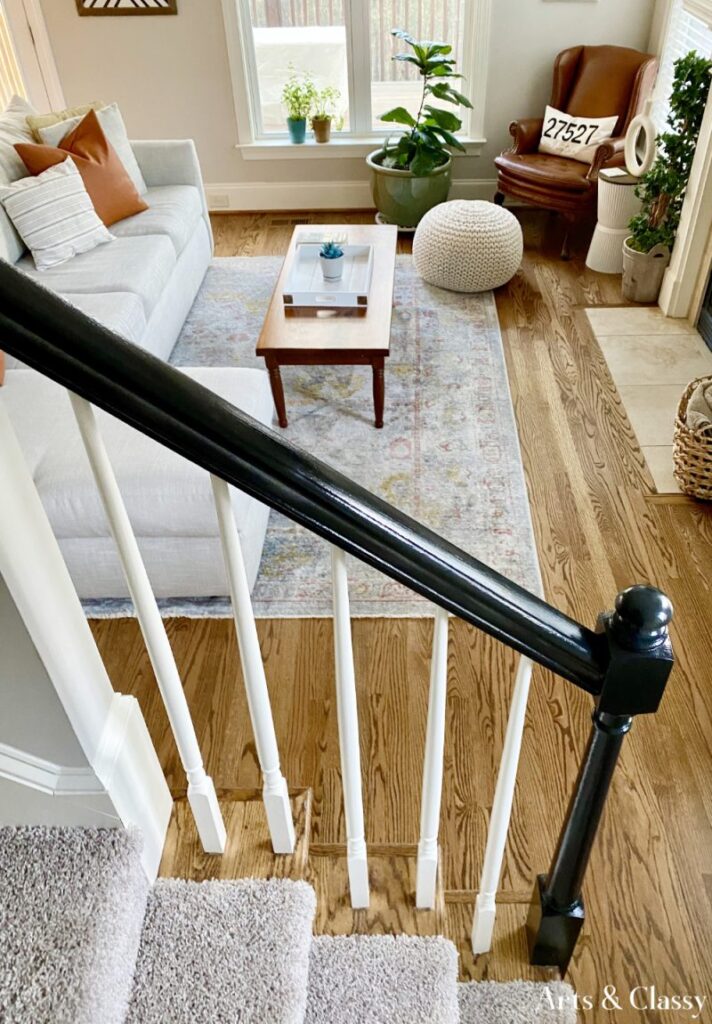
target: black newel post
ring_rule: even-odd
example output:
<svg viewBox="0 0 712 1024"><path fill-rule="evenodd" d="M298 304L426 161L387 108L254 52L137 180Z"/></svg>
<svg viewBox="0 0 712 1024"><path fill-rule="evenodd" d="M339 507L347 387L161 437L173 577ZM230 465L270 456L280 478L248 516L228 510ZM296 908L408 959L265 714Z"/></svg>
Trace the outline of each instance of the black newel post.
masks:
<svg viewBox="0 0 712 1024"><path fill-rule="evenodd" d="M672 607L668 598L654 587L634 586L617 595L614 612L602 616L599 623L606 672L593 716L591 733L548 875L539 876L535 886L527 924L530 962L536 965L558 966L563 974L567 968L584 920L582 883L624 736L630 730L634 715L656 712L674 661L667 628L672 616Z"/></svg>

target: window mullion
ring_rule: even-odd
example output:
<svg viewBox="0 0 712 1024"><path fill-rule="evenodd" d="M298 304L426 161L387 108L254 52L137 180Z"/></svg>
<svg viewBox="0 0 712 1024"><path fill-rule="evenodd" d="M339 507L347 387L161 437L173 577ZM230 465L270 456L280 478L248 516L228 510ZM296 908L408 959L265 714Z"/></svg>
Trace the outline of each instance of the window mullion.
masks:
<svg viewBox="0 0 712 1024"><path fill-rule="evenodd" d="M351 130L356 135L366 135L372 132L371 105L371 58L370 35L370 15L369 4L361 0L344 0L349 78Z"/></svg>

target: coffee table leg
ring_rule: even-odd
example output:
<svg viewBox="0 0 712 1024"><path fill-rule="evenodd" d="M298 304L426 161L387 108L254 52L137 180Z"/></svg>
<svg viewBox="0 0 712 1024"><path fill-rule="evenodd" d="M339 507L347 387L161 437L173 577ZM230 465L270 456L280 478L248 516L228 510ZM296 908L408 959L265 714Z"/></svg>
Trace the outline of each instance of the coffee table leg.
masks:
<svg viewBox="0 0 712 1024"><path fill-rule="evenodd" d="M375 424L376 428L383 428L383 423L385 388L384 357L376 358L372 361L373 379L373 392L375 416Z"/></svg>
<svg viewBox="0 0 712 1024"><path fill-rule="evenodd" d="M280 427L285 429L288 425L285 400L279 364L273 359L266 359L272 393Z"/></svg>

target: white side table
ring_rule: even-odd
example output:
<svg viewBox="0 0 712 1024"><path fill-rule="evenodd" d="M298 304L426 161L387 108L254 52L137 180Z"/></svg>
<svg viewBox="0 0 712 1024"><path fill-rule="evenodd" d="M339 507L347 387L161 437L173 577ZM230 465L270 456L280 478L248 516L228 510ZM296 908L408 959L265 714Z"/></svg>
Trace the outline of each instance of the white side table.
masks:
<svg viewBox="0 0 712 1024"><path fill-rule="evenodd" d="M623 242L629 234L628 222L639 211L641 203L634 193L634 188L639 179L629 174L622 168L610 168L599 172L597 208L598 222L592 238L586 260L586 266L597 272L613 274L621 274L623 267Z"/></svg>

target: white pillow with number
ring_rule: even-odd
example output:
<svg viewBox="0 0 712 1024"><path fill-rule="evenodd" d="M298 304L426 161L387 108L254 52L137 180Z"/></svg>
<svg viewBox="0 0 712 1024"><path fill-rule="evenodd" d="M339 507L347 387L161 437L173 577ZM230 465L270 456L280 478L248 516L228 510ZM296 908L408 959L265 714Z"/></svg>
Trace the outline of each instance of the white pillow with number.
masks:
<svg viewBox="0 0 712 1024"><path fill-rule="evenodd" d="M600 143L612 137L619 115L599 118L574 116L547 105L545 111L544 121L539 146L539 152L570 158L585 163L591 163L596 149Z"/></svg>

